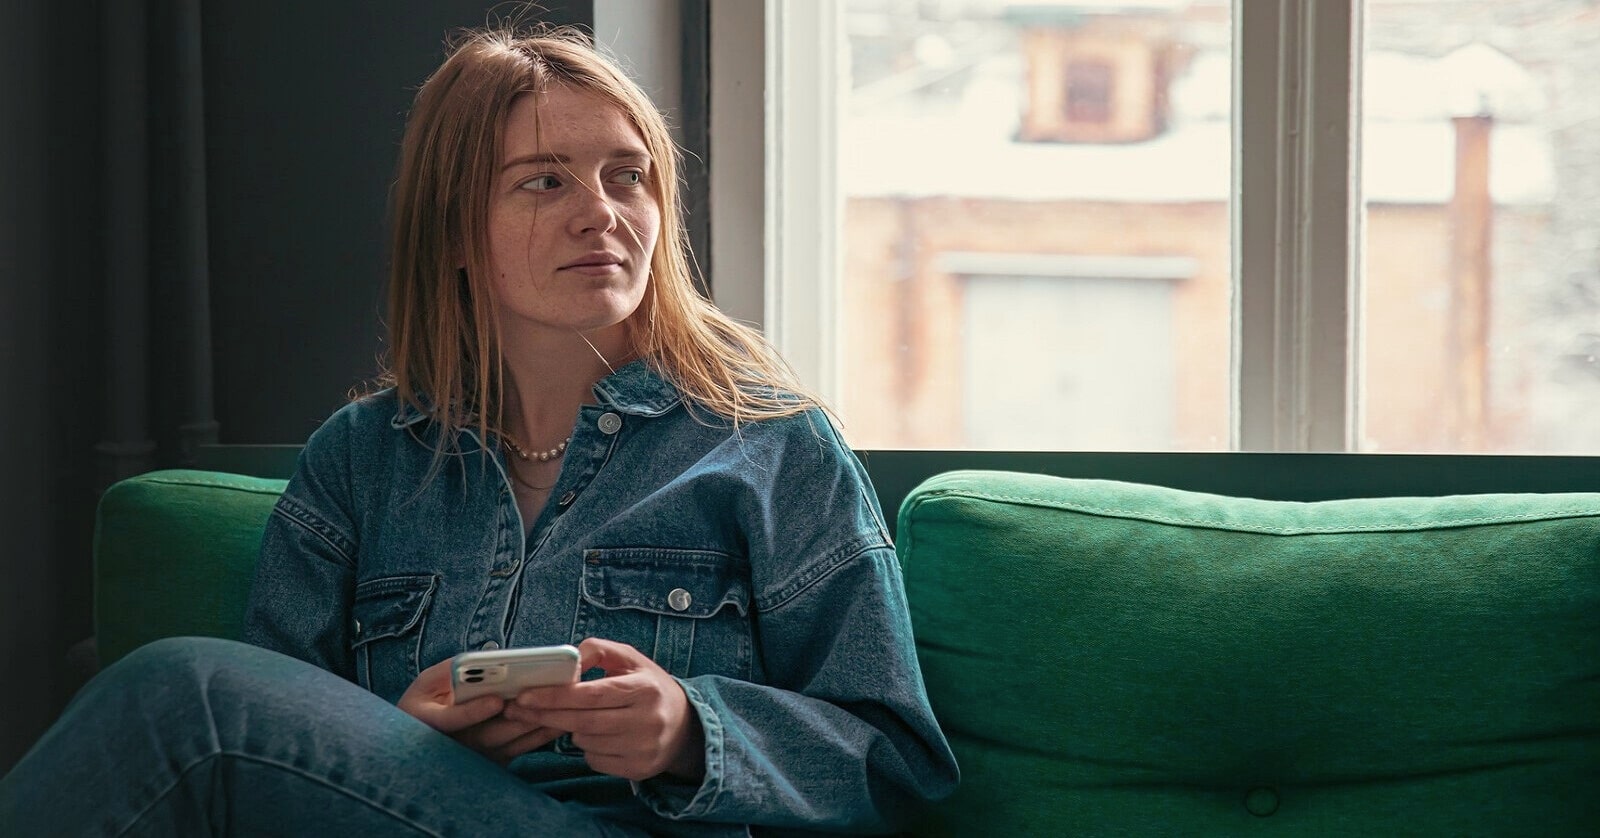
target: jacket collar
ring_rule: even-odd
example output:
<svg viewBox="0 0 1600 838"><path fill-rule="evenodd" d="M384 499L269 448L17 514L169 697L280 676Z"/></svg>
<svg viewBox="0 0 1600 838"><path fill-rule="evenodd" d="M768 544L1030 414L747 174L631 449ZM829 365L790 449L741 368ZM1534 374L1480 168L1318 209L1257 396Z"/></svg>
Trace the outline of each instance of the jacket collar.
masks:
<svg viewBox="0 0 1600 838"><path fill-rule="evenodd" d="M678 390L641 359L631 362L595 384L593 388L597 401L604 407L634 416L653 417L665 414L681 401L682 397ZM425 410L401 401L390 425L396 429L404 428L426 419L432 411L432 403L426 393L418 393L417 397Z"/></svg>
<svg viewBox="0 0 1600 838"><path fill-rule="evenodd" d="M683 399L680 392L641 358L626 365L595 384L593 389L600 403L620 412L643 417L659 416L669 411Z"/></svg>

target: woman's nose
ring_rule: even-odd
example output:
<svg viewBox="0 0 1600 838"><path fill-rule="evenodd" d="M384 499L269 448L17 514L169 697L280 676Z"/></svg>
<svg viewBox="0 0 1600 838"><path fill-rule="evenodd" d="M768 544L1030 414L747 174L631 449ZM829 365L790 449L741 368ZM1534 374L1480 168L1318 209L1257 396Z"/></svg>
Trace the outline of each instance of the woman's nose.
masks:
<svg viewBox="0 0 1600 838"><path fill-rule="evenodd" d="M589 187L579 199L580 203L572 217L571 226L574 233L579 234L598 232L607 233L612 231L617 227L618 215L609 198L603 191Z"/></svg>

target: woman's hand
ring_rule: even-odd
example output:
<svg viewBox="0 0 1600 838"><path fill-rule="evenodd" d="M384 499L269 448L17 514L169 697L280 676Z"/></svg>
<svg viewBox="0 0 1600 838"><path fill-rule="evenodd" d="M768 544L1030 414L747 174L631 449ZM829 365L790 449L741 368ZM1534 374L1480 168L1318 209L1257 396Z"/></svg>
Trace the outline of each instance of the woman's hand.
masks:
<svg viewBox="0 0 1600 838"><path fill-rule="evenodd" d="M581 669L602 668L608 677L565 686L527 690L505 708L504 717L535 728L571 731L573 743L583 749L589 766L599 772L638 781L664 774L698 785L704 774L703 733L700 722L680 684L650 658L627 644L592 638L580 642Z"/></svg>
<svg viewBox="0 0 1600 838"><path fill-rule="evenodd" d="M497 696L483 696L458 705L454 703L450 680L450 659L447 658L421 672L398 701L400 709L498 763L503 765L520 754L537 749L558 737L562 731L514 720L501 714L507 703Z"/></svg>

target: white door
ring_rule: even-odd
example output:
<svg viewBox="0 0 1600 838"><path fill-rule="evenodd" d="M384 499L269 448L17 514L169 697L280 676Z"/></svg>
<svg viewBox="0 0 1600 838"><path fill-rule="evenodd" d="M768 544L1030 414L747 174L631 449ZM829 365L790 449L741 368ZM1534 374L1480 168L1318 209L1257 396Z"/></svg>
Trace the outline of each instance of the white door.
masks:
<svg viewBox="0 0 1600 838"><path fill-rule="evenodd" d="M1022 276L973 276L966 281L964 313L964 410L966 443L975 448L1106 450L1145 450L1171 448L1176 384L1172 316L1172 283L1163 280Z"/></svg>

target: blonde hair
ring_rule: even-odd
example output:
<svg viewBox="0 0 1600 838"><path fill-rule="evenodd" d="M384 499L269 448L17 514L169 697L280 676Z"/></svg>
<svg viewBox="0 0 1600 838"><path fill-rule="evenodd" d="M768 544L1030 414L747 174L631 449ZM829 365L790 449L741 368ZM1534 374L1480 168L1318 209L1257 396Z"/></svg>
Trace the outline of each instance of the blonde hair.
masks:
<svg viewBox="0 0 1600 838"><path fill-rule="evenodd" d="M720 312L699 290L693 279L678 184L680 155L663 117L640 88L575 30L542 28L521 32L505 27L466 31L455 38L449 56L419 89L407 121L392 197L393 231L389 296L389 359L379 384L395 387L400 400L432 416L445 430L446 448L454 448L454 430L473 422L484 432L498 430L503 402L500 341L495 325L487 243L489 196L503 150L505 120L514 98L558 84L601 97L617 106L639 130L656 170L648 181L660 209L661 224L644 299L628 320L636 354L680 390L688 402L734 423L793 415L822 404L799 385L793 374L761 334Z"/></svg>

